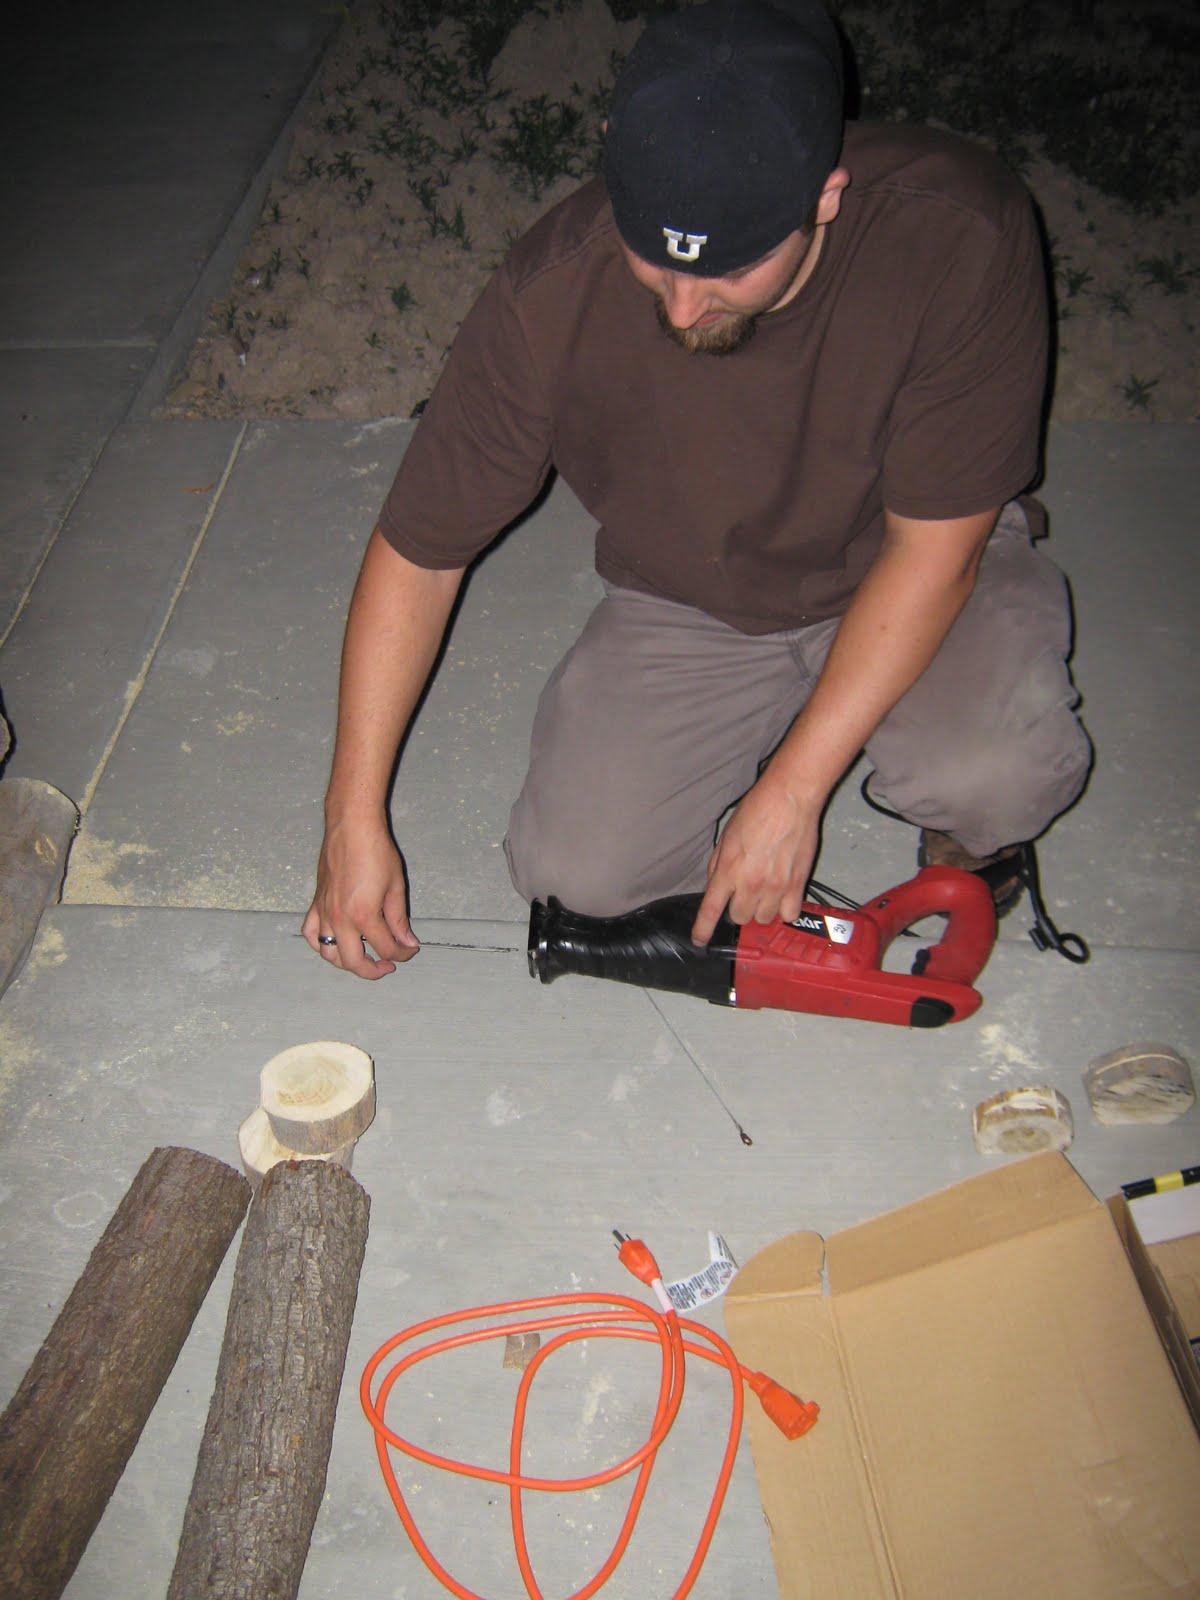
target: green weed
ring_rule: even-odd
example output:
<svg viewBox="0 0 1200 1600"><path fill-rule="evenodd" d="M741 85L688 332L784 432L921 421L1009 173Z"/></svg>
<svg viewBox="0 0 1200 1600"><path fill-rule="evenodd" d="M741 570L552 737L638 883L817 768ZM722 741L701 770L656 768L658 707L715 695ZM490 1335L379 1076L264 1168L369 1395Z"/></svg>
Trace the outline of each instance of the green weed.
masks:
<svg viewBox="0 0 1200 1600"><path fill-rule="evenodd" d="M1159 378L1144 380L1132 374L1120 388L1129 409L1148 413L1151 406L1152 392L1159 382Z"/></svg>
<svg viewBox="0 0 1200 1600"><path fill-rule="evenodd" d="M410 167L429 165L442 151L436 140L423 131L411 125L402 113L398 113L391 121L381 126L370 138L369 145L373 152L380 155L397 158Z"/></svg>
<svg viewBox="0 0 1200 1600"><path fill-rule="evenodd" d="M987 142L1020 171L1035 150L1140 213L1157 214L1200 188L1200 141L1194 135L1194 107L1200 100L1200 24L1181 7L1159 6L1152 0L1115 0L1083 10L1074 0L1017 0L974 7L967 27L959 0L833 0L854 56L861 115L884 120L940 123Z"/></svg>
<svg viewBox="0 0 1200 1600"><path fill-rule="evenodd" d="M1159 288L1169 295L1179 295L1185 292L1191 279L1197 276L1199 269L1185 264L1181 251L1176 249L1170 258L1159 256L1139 260L1135 265L1148 284Z"/></svg>
<svg viewBox="0 0 1200 1600"><path fill-rule="evenodd" d="M578 106L539 95L521 101L509 110L508 129L497 141L497 165L511 173L534 201L540 199L545 189L560 176L580 177L596 165L599 149L597 130L589 127L585 114Z"/></svg>
<svg viewBox="0 0 1200 1600"><path fill-rule="evenodd" d="M394 307L398 313L403 313L415 304L415 298L406 281L392 287L390 291L390 298Z"/></svg>
<svg viewBox="0 0 1200 1600"><path fill-rule="evenodd" d="M342 177L352 184L356 183L362 179L365 169L361 166L352 152L343 150L336 153L333 161L327 169L331 177Z"/></svg>
<svg viewBox="0 0 1200 1600"><path fill-rule="evenodd" d="M476 75L472 74L461 56L450 54L423 36L409 41L405 75L406 85L417 102L446 116L451 116L477 102L486 91L485 85Z"/></svg>
<svg viewBox="0 0 1200 1600"><path fill-rule="evenodd" d="M479 141L467 132L463 131L456 142L445 150L444 154L452 165L468 162L478 153L480 146Z"/></svg>
<svg viewBox="0 0 1200 1600"><path fill-rule="evenodd" d="M461 205L456 205L453 217L446 216L437 205L436 196L439 188L431 177L425 176L419 179L409 179L409 188L420 205L432 238L445 236L455 239L464 251L470 251L473 247L466 225L465 218Z"/></svg>
<svg viewBox="0 0 1200 1600"><path fill-rule="evenodd" d="M254 289L268 290L283 269L283 251L276 245L261 267L251 267L248 281Z"/></svg>

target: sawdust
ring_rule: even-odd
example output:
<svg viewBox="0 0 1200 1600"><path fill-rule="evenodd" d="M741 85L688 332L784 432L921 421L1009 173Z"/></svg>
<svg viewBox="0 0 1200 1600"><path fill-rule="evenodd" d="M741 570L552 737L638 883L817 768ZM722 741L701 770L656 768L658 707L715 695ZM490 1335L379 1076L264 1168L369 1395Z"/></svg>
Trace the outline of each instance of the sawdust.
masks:
<svg viewBox="0 0 1200 1600"><path fill-rule="evenodd" d="M1020 1039L1006 1032L1004 1025L997 1023L988 1023L980 1028L980 1045L991 1069L988 1077L995 1081L1016 1073L1037 1073L1044 1070L1044 1064L1032 1055Z"/></svg>
<svg viewBox="0 0 1200 1600"><path fill-rule="evenodd" d="M310 865L306 863L280 864L282 873L295 875L299 881L293 900L287 888L281 890L266 874L258 875L252 865L241 863L225 869L196 874L181 882L169 883L155 890L155 897L150 903L182 909L217 910L236 912L267 912L300 918L307 909L311 896Z"/></svg>
<svg viewBox="0 0 1200 1600"><path fill-rule="evenodd" d="M252 713L245 710L238 710L226 720L216 722L216 732L224 737L233 737L252 730L259 719Z"/></svg>
<svg viewBox="0 0 1200 1600"><path fill-rule="evenodd" d="M13 1088L22 1077L35 1069L40 1058L39 1052L24 1032L18 1029L4 1012L0 1009L0 1119L7 1121L6 1112Z"/></svg>
<svg viewBox="0 0 1200 1600"><path fill-rule="evenodd" d="M504 1086L500 1086L489 1094L485 1103L485 1116L490 1126L497 1128L509 1126L523 1119L528 1114L518 1104L510 1090Z"/></svg>
<svg viewBox="0 0 1200 1600"><path fill-rule="evenodd" d="M70 958L62 930L43 921L24 969L24 974L31 976L44 970L61 966Z"/></svg>
<svg viewBox="0 0 1200 1600"><path fill-rule="evenodd" d="M389 38L386 8L368 5L346 19L295 139L287 172L274 183L227 295L213 305L181 379L162 410L168 416L266 416L371 419L406 417L432 390L458 326L510 243L586 175L598 149L603 105L615 64L639 35L640 22L616 22L602 0L567 0L547 15L530 14L519 23L492 66L489 83L473 91L453 23L444 23L427 37L424 58ZM1147 261L1191 263L1200 222L1200 201L1193 199L1156 218L1141 218L1052 163L1035 158L1024 175L1044 218L1052 259L1057 306L1057 372L1052 416L1059 421L1110 419L1192 420L1199 414L1195 332L1200 316L1200 275L1190 270L1168 287L1146 275ZM564 142L573 171L537 185L500 164L512 117L540 100L544 107L566 106L580 118L579 132Z"/></svg>
<svg viewBox="0 0 1200 1600"><path fill-rule="evenodd" d="M131 892L118 881L125 866L157 854L153 847L134 841L122 842L98 836L89 832L85 824L76 840L70 856L62 896L63 904L128 905L137 903Z"/></svg>

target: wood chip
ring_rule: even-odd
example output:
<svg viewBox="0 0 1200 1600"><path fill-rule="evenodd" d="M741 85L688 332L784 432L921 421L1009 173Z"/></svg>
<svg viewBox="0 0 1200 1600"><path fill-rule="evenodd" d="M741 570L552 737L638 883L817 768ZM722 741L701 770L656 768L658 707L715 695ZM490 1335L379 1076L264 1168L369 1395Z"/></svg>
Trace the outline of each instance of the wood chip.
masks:
<svg viewBox="0 0 1200 1600"><path fill-rule="evenodd" d="M524 1371L536 1355L540 1347L540 1334L533 1332L506 1335L502 1363L502 1367Z"/></svg>
<svg viewBox="0 0 1200 1600"><path fill-rule="evenodd" d="M1071 1108L1065 1097L1050 1086L1026 1086L1002 1092L977 1105L972 1116L975 1147L983 1155L1015 1155L1066 1149L1073 1141L1074 1129Z"/></svg>

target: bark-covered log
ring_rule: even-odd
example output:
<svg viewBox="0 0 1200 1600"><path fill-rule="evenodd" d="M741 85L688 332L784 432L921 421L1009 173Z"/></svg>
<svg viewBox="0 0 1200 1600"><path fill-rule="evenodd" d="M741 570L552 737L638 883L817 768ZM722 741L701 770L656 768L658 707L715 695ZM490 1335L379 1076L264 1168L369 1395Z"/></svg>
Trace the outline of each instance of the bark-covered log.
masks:
<svg viewBox="0 0 1200 1600"><path fill-rule="evenodd" d="M251 1190L242 1175L217 1160L188 1149L159 1148L144 1163L101 1238L47 1338L0 1421L0 1595L5 1600L50 1600L62 1593L116 1485L246 1209Z"/></svg>
<svg viewBox="0 0 1200 1600"><path fill-rule="evenodd" d="M324 1487L335 1416L368 1229L369 1197L347 1171L333 1163L306 1160L275 1165L264 1177L253 1202L238 1257L217 1377L167 1600L292 1600L298 1589Z"/></svg>
<svg viewBox="0 0 1200 1600"><path fill-rule="evenodd" d="M20 971L34 941L44 909L58 897L79 818L75 803L51 785L36 780L8 777L0 785L0 995Z"/></svg>

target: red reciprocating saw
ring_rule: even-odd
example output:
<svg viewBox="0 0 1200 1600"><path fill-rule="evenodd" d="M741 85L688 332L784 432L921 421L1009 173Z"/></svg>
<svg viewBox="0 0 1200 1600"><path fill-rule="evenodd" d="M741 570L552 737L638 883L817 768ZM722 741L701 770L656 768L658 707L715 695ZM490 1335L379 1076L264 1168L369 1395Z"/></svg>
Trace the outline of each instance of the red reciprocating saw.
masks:
<svg viewBox="0 0 1200 1600"><path fill-rule="evenodd" d="M738 925L723 914L707 947L696 947L689 935L702 897L698 893L668 897L612 919L571 913L554 899L532 905L528 947L529 972L547 984L563 973L583 974L696 995L714 1003L752 1009L765 1007L931 1028L972 1015L982 1002L972 983L986 963L997 935L993 896L985 883L968 872L946 867L927 867L912 879L853 911L805 903L796 921ZM939 942L918 952L911 975L882 970L883 955L894 938L913 923L935 914L949 919Z"/></svg>

